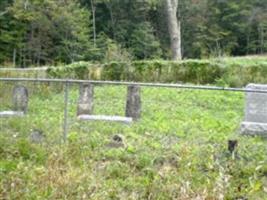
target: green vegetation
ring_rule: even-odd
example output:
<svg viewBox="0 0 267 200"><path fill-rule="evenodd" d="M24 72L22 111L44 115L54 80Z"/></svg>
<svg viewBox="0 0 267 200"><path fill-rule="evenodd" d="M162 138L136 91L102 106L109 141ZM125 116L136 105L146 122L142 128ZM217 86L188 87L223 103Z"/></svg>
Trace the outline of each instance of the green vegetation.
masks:
<svg viewBox="0 0 267 200"><path fill-rule="evenodd" d="M239 136L239 126L244 114L244 94L231 92L209 91L157 88L142 88L142 119L131 126L121 124L100 122L80 122L76 120L76 115L78 92L78 87L73 85L70 92L69 117L69 134L67 143L61 143L62 136L63 106L64 96L62 92L62 86L50 84L28 84L31 96L28 116L22 119L0 119L0 199L198 199L266 199L267 195L267 153L266 138ZM124 115L126 87L96 86L95 91L95 114L109 114ZM127 148L113 149L106 146L114 134L122 134L126 137ZM2 84L0 96L1 102L1 110L9 108L10 93L12 84ZM29 135L32 129L40 129L44 131L47 137L45 142L39 145L29 142ZM231 154L227 149L227 143L228 139L237 139L239 143L236 153Z"/></svg>
<svg viewBox="0 0 267 200"><path fill-rule="evenodd" d="M153 82L191 83L198 84L213 84L223 86L242 87L250 83L267 83L267 61L266 57L246 57L242 58L228 58L204 60L187 60L178 62L170 61L153 60L149 61L117 62L112 62L100 65L101 64L94 64L85 62L81 62L62 67L52 67L48 68L48 76L52 78L92 79L95 80L119 80L130 81Z"/></svg>
<svg viewBox="0 0 267 200"><path fill-rule="evenodd" d="M13 77L36 78L60 78L102 80L115 80L130 81L153 82L182 83L205 84L209 84L221 86L240 87L246 86L249 83L267 83L267 60L266 56L253 57L240 57L230 58L230 57L202 60L186 60L178 62L158 60L123 62L108 62L104 64L87 62L79 62L68 65L38 69L33 68L25 70L21 69L15 70L14 69L0 70L0 77Z"/></svg>
<svg viewBox="0 0 267 200"><path fill-rule="evenodd" d="M47 69L43 68L41 69L33 68L24 70L26 69L3 68L5 69L1 68L0 69L0 77L2 78L9 77L26 78L46 78L47 76Z"/></svg>
<svg viewBox="0 0 267 200"><path fill-rule="evenodd" d="M100 62L157 59L171 59L170 36L168 29L168 12L165 8L169 0L50 0L1 0L0 5L0 64L21 67L67 64L79 61L96 61ZM182 55L183 58L207 58L221 56L233 56L257 54L263 54L267 52L267 7L266 0L242 0L238 1L214 0L171 0L178 3L177 10L177 21L181 26L181 30L177 32L177 38L180 34Z"/></svg>

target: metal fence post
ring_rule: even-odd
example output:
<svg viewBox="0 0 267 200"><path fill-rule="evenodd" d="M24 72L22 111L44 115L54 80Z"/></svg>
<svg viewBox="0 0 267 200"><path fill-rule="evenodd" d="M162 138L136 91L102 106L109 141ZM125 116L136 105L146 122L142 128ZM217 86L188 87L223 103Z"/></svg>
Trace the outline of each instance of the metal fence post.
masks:
<svg viewBox="0 0 267 200"><path fill-rule="evenodd" d="M68 79L65 83L64 98L64 115L63 130L63 138L64 142L66 142L68 133L68 109L69 93L69 83Z"/></svg>

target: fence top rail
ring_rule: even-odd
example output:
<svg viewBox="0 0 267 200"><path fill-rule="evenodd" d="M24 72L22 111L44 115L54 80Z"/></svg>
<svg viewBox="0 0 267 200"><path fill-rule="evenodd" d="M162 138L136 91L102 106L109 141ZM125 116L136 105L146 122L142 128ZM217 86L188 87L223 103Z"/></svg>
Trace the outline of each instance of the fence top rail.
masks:
<svg viewBox="0 0 267 200"><path fill-rule="evenodd" d="M115 81L90 80L86 80L66 79L56 79L36 78L0 78L0 82L18 82L16 81L25 82L47 82L68 83L88 83L102 85L108 85L135 86L155 87L170 88L190 89L197 90L211 90L224 91L241 92L262 93L266 93L267 95L267 90L250 89L244 88L219 87L217 86L207 86L195 85L168 83L155 83L135 82Z"/></svg>

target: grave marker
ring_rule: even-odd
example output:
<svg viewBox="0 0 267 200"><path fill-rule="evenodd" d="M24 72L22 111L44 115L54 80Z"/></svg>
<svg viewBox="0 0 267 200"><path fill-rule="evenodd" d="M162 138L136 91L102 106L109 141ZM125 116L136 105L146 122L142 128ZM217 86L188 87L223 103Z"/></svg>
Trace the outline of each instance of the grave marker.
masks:
<svg viewBox="0 0 267 200"><path fill-rule="evenodd" d="M141 115L141 103L140 90L140 86L128 86L127 100L126 105L126 117L130 117L134 119L135 121L139 119L140 119Z"/></svg>
<svg viewBox="0 0 267 200"><path fill-rule="evenodd" d="M22 86L15 86L15 88L13 90L13 110L18 112L20 111L24 113L25 114L27 112L28 108L28 91L26 87Z"/></svg>
<svg viewBox="0 0 267 200"><path fill-rule="evenodd" d="M80 89L80 94L78 102L78 106L77 113L78 116L83 115L88 115L93 113L93 104L94 88L93 84L81 84Z"/></svg>
<svg viewBox="0 0 267 200"><path fill-rule="evenodd" d="M249 84L246 88L246 89L251 90L265 90L266 92L266 93L248 92L247 91L246 98L245 118L241 125L241 133L247 135L267 135L267 90L267 85L253 84Z"/></svg>

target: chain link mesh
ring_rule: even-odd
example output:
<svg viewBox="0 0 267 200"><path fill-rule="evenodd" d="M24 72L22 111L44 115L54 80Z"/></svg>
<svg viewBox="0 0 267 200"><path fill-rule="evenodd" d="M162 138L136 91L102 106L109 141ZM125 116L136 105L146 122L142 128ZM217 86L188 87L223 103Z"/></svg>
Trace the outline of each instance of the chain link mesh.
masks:
<svg viewBox="0 0 267 200"><path fill-rule="evenodd" d="M228 135L237 132L244 115L245 106L245 97L244 92L218 91L211 89L200 90L202 89L157 87L157 85L150 87L142 86L140 94L141 100L141 119L129 125L115 122L95 121L84 121L78 120L77 111L79 101L80 89L81 83L68 83L69 87L67 89L68 94L66 100L66 82L62 82L14 81L1 81L0 90L1 111L8 110L12 110L12 93L15 86L22 85L28 89L29 95L28 113L22 117L18 117L0 118L1 124L1 131L10 135L20 135L24 137L29 136L32 130L39 130L45 133L48 139L57 142L63 138L64 127L67 134L89 135L95 132L98 132L104 135L121 134L128 132L137 132L141 134L160 135L169 135L193 138L205 134L208 138L215 134ZM115 85L108 83L106 84L93 84L94 89L93 102L93 111L91 115L119 116L124 117L125 113L127 94L127 86L123 85ZM64 111L66 119L64 123ZM64 100L68 102L64 105Z"/></svg>

